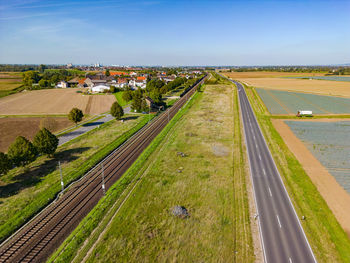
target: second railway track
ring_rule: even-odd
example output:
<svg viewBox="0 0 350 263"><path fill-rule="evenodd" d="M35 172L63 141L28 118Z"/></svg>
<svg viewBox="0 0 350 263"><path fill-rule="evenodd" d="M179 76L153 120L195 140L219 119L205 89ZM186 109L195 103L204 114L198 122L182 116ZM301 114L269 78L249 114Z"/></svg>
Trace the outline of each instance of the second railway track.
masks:
<svg viewBox="0 0 350 263"><path fill-rule="evenodd" d="M186 102L188 99L204 81L205 77L195 85L169 109L161 114L135 134L125 143L116 149L97 165L82 179L73 185L57 200L49 205L45 210L7 240L0 246L0 262L43 262L61 243L97 203L103 195L101 184L101 179L102 165L104 174L106 190L115 183L166 125L168 122Z"/></svg>

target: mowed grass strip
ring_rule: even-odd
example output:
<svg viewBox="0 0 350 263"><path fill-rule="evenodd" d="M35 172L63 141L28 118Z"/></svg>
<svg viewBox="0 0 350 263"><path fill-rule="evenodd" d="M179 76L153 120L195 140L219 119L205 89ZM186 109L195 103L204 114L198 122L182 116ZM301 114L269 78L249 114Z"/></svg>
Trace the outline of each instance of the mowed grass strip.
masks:
<svg viewBox="0 0 350 263"><path fill-rule="evenodd" d="M205 90L199 103L195 104L184 118L177 123L176 127L164 142L160 151L150 158L155 161L146 172L138 186L115 218L89 258L88 262L142 261L146 262L161 261L171 261L188 262L192 261L219 262L235 261L240 262L252 262L254 258L250 235L249 219L246 214L243 221L236 213L240 213L236 206L242 207L248 212L246 199L240 200L236 198L234 176L233 147L234 143L233 90L231 85L208 85ZM185 220L172 216L171 209L177 205L186 206L191 216ZM186 157L178 156L178 152L186 153Z"/></svg>
<svg viewBox="0 0 350 263"><path fill-rule="evenodd" d="M58 161L61 161L65 185L83 175L110 152L121 144L133 134L146 124L148 120L148 116L134 116L123 123L113 120L100 126L100 129L95 129L69 142L58 148L55 158L49 158L45 156L40 157L25 168L16 168L11 170L7 175L0 178L0 241L3 240L44 207L53 199L60 190L60 177L58 167Z"/></svg>
<svg viewBox="0 0 350 263"><path fill-rule="evenodd" d="M246 87L248 97L257 117L259 124L271 151L274 159L290 196L297 213L300 219L304 215L307 219L301 221L304 230L313 250L318 262L350 262L350 241L345 232L339 224L324 200L311 180L295 157L288 148L279 134L275 129L272 124L269 116L264 113L263 106L257 106L260 102L259 97L254 88Z"/></svg>

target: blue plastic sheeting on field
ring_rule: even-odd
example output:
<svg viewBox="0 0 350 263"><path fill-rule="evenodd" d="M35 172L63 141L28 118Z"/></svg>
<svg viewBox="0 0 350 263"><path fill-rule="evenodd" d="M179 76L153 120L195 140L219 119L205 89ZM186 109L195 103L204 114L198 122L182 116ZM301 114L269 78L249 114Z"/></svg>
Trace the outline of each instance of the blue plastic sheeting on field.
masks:
<svg viewBox="0 0 350 263"><path fill-rule="evenodd" d="M264 89L260 88L255 88L266 106L268 110L271 114L296 114L300 110L311 110L315 114L345 114L350 113L350 99L331 96L326 96L294 92Z"/></svg>
<svg viewBox="0 0 350 263"><path fill-rule="evenodd" d="M306 146L312 153L344 189L350 194L350 121L327 122L284 121L291 129L298 138L304 142Z"/></svg>

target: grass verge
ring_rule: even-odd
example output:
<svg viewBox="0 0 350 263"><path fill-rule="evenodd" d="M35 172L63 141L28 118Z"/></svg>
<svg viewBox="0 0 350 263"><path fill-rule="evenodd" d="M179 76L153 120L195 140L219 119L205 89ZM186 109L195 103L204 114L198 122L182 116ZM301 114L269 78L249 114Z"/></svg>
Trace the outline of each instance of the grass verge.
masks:
<svg viewBox="0 0 350 263"><path fill-rule="evenodd" d="M240 126L235 127L234 120L238 115L237 100L233 95L231 85L206 86L205 93L199 92L160 134L122 178L129 185L125 186L120 180L108 193L110 200L101 200L91 213L89 218L80 225L51 258L49 262L64 262L71 261L75 253L79 251L73 262L81 262L102 231L106 229L106 233L101 236L87 261L91 262L142 261L165 261L170 260L184 262L196 260L223 262L227 261L242 262L254 262L254 257L249 222L248 207L244 179L244 168L240 169L243 161L241 144L239 140L240 134L235 135ZM191 216L185 220L174 218L169 210L175 205L183 205L188 208ZM120 205L123 201L120 195L127 196L123 191L126 187L132 188L135 183L139 185L121 208ZM97 208L109 203L110 210ZM188 155L184 157L177 156L178 150ZM215 107L218 99L224 107ZM235 153L241 157L233 161ZM86 246L78 250L84 241ZM112 218L118 210L119 214Z"/></svg>
<svg viewBox="0 0 350 263"><path fill-rule="evenodd" d="M93 244L97 239L99 235L104 229L118 207L113 205L123 193L126 188L132 183L135 183L137 179L135 175L140 175L140 171L144 170L144 165L153 152L155 151L167 134L177 122L188 110L193 104L200 93L196 93L192 99L183 109L178 112L170 122L162 131L144 151L136 161L116 183L108 190L106 194L86 217L82 221L79 225L63 243L58 249L50 258L47 262L67 262L72 261L74 257L84 242L93 233L92 238L87 241L89 245L85 247L80 252L75 259L76 262L82 260L86 252ZM92 233L96 227L99 228L97 232Z"/></svg>
<svg viewBox="0 0 350 263"><path fill-rule="evenodd" d="M49 158L45 156L40 157L25 168L17 168L13 169L5 176L1 177L0 194L0 241L2 241L36 214L55 198L60 191L60 187L59 172L57 168L57 161L61 160L65 185L81 177L102 159L134 134L148 122L148 116L131 119L121 124L115 120L101 125L99 129L95 129L72 140L58 149L55 158Z"/></svg>
<svg viewBox="0 0 350 263"><path fill-rule="evenodd" d="M279 134L273 126L269 116L263 113L264 106L260 104L258 96L254 90L254 88L246 87L248 97L271 152L299 217L303 215L308 219L301 222L316 257L319 262L350 262L350 241L345 232L339 224L331 211L313 183L295 157L288 148Z"/></svg>

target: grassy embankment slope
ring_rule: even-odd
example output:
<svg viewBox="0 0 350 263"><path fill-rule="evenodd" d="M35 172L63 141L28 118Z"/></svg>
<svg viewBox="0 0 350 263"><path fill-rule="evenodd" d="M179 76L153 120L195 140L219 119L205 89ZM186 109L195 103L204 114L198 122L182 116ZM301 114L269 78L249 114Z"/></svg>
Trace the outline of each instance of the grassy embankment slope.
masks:
<svg viewBox="0 0 350 263"><path fill-rule="evenodd" d="M79 251L73 262L81 262L89 251L88 261L112 262L119 261L163 261L170 260L186 262L200 259L204 261L218 261L253 262L254 258L250 226L248 204L246 189L244 163L239 122L236 90L230 85L206 85L204 92L197 93L192 100L170 123L141 156L141 161L137 161L122 178L133 177L126 193L122 192L117 200L109 203L117 203L105 214L109 221L100 220L102 225L96 228L99 233L86 231L85 238L91 236L83 243L90 244ZM83 233L91 226L86 219L66 241L51 259L57 262L71 261L78 248L77 243L82 243ZM188 219L175 218L171 213L171 208L176 205L184 205L189 211L190 215ZM106 201L122 186L123 182L117 182L107 194ZM88 250L96 241L100 232L103 232L93 250ZM94 209L97 213L104 199ZM186 153L186 157L178 156L178 152ZM153 149L153 154L146 153ZM92 214L89 220L93 221ZM133 188L133 193L128 195Z"/></svg>
<svg viewBox="0 0 350 263"><path fill-rule="evenodd" d="M122 123L114 120L102 125L99 129L95 129L77 138L58 148L54 158L49 158L45 156L40 157L25 168L16 168L11 170L6 176L2 176L0 180L0 240L3 240L24 223L49 203L53 199L60 190L60 178L58 168L58 161L61 161L65 185L74 180L80 177L106 155L122 143L145 124L148 122L148 116L143 116L134 119L130 119Z"/></svg>
<svg viewBox="0 0 350 263"><path fill-rule="evenodd" d="M319 262L350 262L350 241L346 234L337 221L319 192L295 157L288 148L281 137L271 123L271 117L262 101L253 87L246 87L247 94L263 133L265 137L289 194L299 217L303 215L307 218L301 222L308 238L314 253Z"/></svg>
<svg viewBox="0 0 350 263"><path fill-rule="evenodd" d="M122 98L124 97L122 97L125 92L126 91L121 91L114 93L114 95L119 105L123 107L129 103Z"/></svg>

